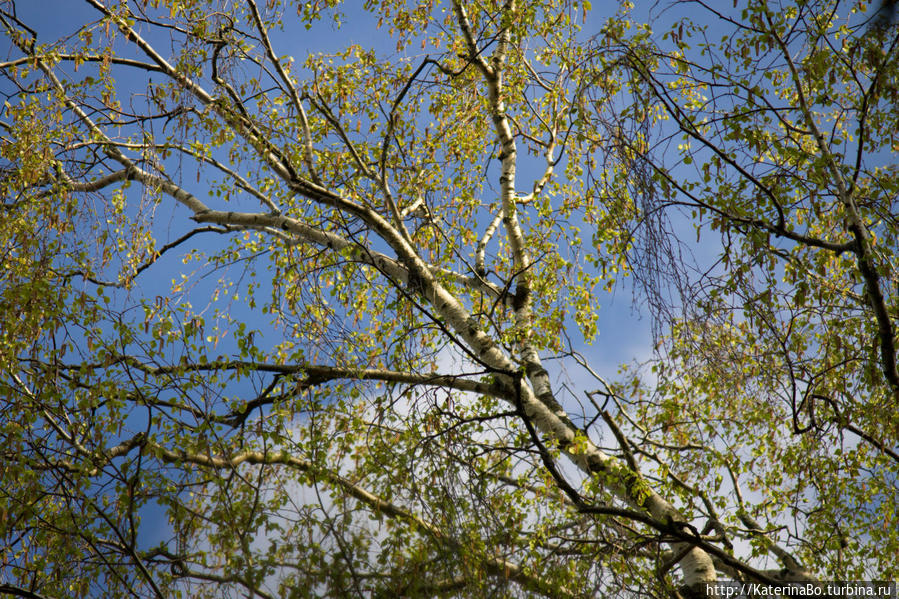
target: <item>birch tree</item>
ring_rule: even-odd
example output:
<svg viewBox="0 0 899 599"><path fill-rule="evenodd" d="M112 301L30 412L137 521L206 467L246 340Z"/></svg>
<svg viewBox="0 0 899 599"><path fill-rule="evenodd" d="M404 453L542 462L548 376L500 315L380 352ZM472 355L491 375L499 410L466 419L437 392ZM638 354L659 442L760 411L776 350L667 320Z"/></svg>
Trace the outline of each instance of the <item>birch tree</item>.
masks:
<svg viewBox="0 0 899 599"><path fill-rule="evenodd" d="M674 3L666 7L592 7L587 0L288 2L168 0L87 0L41 5L62 14L51 20L23 2L3 1L0 19L9 50L3 62L0 386L0 593L22 597L481 597L704 596L715 581L786 582L897 578L898 379L896 357L897 274L897 28L888 8L841 2ZM653 329L652 359L606 373L590 362L592 348L604 344L601 304L626 278Z"/></svg>

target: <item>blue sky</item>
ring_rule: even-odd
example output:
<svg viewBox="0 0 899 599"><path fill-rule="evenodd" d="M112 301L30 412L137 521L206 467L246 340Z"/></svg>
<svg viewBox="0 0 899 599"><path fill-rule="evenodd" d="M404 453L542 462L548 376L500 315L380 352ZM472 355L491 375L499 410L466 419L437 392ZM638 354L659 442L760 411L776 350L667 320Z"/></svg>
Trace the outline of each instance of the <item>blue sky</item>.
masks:
<svg viewBox="0 0 899 599"><path fill-rule="evenodd" d="M614 379L619 364L646 360L653 354L649 321L634 303L630 278L620 278L611 295L597 288L596 303L600 306L599 337L591 347L579 344L574 334L575 348L586 356L595 370L609 379ZM342 27L338 29L326 18L310 30L286 30L272 35L278 54L290 54L301 64L308 52L334 52L355 41L364 45L386 37L372 35L376 17L366 14L354 14L350 8L343 8L347 14ZM181 249L165 255L139 276L136 291L108 291L115 298L113 306L132 304L135 297L167 296L173 280L197 268L202 273L186 296L200 311L221 274L197 263L183 264ZM84 22L98 19L99 14L83 2L43 2L20 2L17 6L19 18L37 29L39 42L50 42L72 33ZM187 210L171 201L165 201L156 209L154 227L158 247L182 235L192 227ZM144 547L151 547L169 536L161 509L143 510L144 520L141 527ZM573 366L564 371L554 363L548 363L556 377L555 383L569 382L579 392L596 387L595 383ZM246 321L253 328L266 329L267 316L237 300L226 304L233 317ZM176 181L183 180L187 189L204 199L203 180L193 181L194 172L179 172L177 163L170 162L167 169ZM225 245L228 237L207 233L193 238L191 246L214 253ZM594 10L585 24L585 36L598 29L605 15ZM120 87L141 86L139 81L130 81L126 70L115 69ZM255 392L247 382L228 391L230 395L251 395ZM140 186L134 186L129 194L130 209L135 210L140 201ZM238 265L224 274L232 280L241 281L242 267ZM226 354L235 349L225 341L211 353ZM130 427L137 430L143 427L142 414L136 412ZM519 171L520 180L530 183L526 159ZM379 50L391 54L390 43L387 39ZM164 41L158 47L165 55L167 48ZM534 161L534 171L543 168L539 161ZM575 402L566 406L576 415ZM80 67L89 73L92 65ZM134 313L134 317L139 320L142 314ZM571 323L570 331L577 328Z"/></svg>
<svg viewBox="0 0 899 599"><path fill-rule="evenodd" d="M611 374L618 364L636 359L644 360L651 355L651 338L648 320L634 303L630 278L620 278L611 296L597 288L597 303L600 307L600 335L593 347L579 347L603 373ZM381 44L375 48L386 55L396 55L384 30L375 30L376 17L365 11L354 10L355 4L348 3L341 9L345 16L339 29L326 16L308 31L299 27L290 29L290 14L285 20L289 25L282 31L274 31L272 36L276 52L293 56L300 65L308 52L334 52L352 43ZM17 10L24 23L36 24L39 41L48 42L72 33L81 23L99 18L97 12L84 2L53 2L18 3ZM178 250L162 258L139 277L139 284L145 291L157 293L185 270ZM191 227L185 208L164 202L156 212L157 247L181 235ZM609 7L599 6L588 13L584 28L585 37L598 30L603 20L611 14ZM226 243L226 236L205 233L194 238L195 246L213 251ZM176 180L184 178L187 188L203 199L203 181L195 184L192 180L193 173L179 173L177 165L169 165L169 171ZM529 185L528 161L524 159L519 170L521 185ZM122 88L129 88L129 75L123 68L114 71ZM536 159L532 164L535 172L543 166ZM214 273L206 282L211 286L216 277ZM165 53L167 49L164 42L158 47ZM232 310L240 310L240 304L233 304ZM198 298L204 293L191 293Z"/></svg>

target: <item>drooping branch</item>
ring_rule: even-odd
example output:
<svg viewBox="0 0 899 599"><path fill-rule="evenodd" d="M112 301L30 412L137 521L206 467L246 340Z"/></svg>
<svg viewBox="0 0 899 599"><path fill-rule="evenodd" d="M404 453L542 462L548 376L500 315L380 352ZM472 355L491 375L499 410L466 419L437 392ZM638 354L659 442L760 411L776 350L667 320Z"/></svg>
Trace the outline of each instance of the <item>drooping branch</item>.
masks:
<svg viewBox="0 0 899 599"><path fill-rule="evenodd" d="M137 266L128 278L132 280L152 266L164 255L168 252L182 246L183 244L196 235L211 232L221 234L225 234L232 231L227 227L218 228L220 227L204 226L206 227L197 227L188 232L171 242L167 243L153 252L149 259ZM126 282L116 282L109 280L98 279L80 270L65 273L65 277L72 277L79 276L92 283L100 286L124 288L128 286Z"/></svg>
<svg viewBox="0 0 899 599"><path fill-rule="evenodd" d="M46 599L43 595L27 589L8 584L0 584L0 593L22 598L27 599Z"/></svg>
<svg viewBox="0 0 899 599"><path fill-rule="evenodd" d="M430 374L420 374L411 372L380 369L343 367L317 364L278 364L233 360L202 363L181 364L174 366L150 366L130 356L121 356L116 361L136 368L152 376L157 376L190 372L247 371L261 372L295 376L302 375L301 382L310 387L338 380L374 381L436 387L508 399L505 388L495 383L485 383L467 378L463 375L455 375L434 373Z"/></svg>
<svg viewBox="0 0 899 599"><path fill-rule="evenodd" d="M63 61L75 63L88 62L113 64L141 69L146 71L157 72L161 72L161 68L154 64L136 60L116 56L89 54L51 53L31 56L27 56L4 62L0 62L0 69L5 69L25 65L32 65L36 59L50 63L54 61Z"/></svg>

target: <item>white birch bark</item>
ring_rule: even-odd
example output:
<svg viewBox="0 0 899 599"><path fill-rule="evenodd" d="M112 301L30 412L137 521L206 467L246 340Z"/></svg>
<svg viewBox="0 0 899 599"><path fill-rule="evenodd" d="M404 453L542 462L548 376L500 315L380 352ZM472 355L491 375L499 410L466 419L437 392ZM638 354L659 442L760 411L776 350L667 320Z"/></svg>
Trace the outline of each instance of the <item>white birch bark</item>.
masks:
<svg viewBox="0 0 899 599"><path fill-rule="evenodd" d="M273 152L252 125L170 65L124 21L118 20L119 27L162 71L194 94L200 102L210 106L254 146L268 165L294 192L314 201L360 219L396 253L395 260L385 256L373 264L400 283L416 280L416 291L434 307L436 313L466 344L480 362L500 373L499 378L518 392L517 400L530 422L544 435L558 444L577 467L591 476L603 476L606 489L627 504L646 511L656 520L666 523L683 523L687 520L666 500L642 483L642 477L583 437L554 397L547 372L529 339L533 324L531 311L530 260L517 214L515 187L517 150L503 100L502 73L509 40L508 22L514 17L515 1L509 0L504 7L503 27L496 50L489 63L479 54L463 5L455 0L454 8L473 61L481 71L487 87L493 123L502 148L500 176L502 219L517 275L513 305L516 323L523 335L519 350L528 381L513 385L519 366L488 334L473 325L469 311L440 281L402 232L373 209L348 199L298 175ZM176 186L171 189L163 182L166 192L193 211L195 221L267 230L284 230L306 241L335 250L341 250L339 242L296 221L283 216L214 211ZM700 548L674 543L671 548L676 555L684 554L679 563L687 586L694 587L717 579L711 557ZM85 0L107 14L111 13L96 0Z"/></svg>

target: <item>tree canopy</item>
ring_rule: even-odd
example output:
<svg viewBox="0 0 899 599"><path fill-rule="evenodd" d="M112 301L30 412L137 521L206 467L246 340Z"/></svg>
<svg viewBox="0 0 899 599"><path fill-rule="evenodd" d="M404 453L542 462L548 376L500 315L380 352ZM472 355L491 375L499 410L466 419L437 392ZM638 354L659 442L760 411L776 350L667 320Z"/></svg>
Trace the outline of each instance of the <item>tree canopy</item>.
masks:
<svg viewBox="0 0 899 599"><path fill-rule="evenodd" d="M748 0L592 7L587 0L306 1L94 0L36 3L0 2L0 21L8 47L2 71L0 251L0 592L19 597L591 597L604 593L652 597L703 595L714 581L793 582L899 578L899 372L897 366L899 196L899 32L890 3ZM609 373L594 358L611 324L599 305L630 293L653 332L645 350Z"/></svg>

